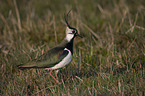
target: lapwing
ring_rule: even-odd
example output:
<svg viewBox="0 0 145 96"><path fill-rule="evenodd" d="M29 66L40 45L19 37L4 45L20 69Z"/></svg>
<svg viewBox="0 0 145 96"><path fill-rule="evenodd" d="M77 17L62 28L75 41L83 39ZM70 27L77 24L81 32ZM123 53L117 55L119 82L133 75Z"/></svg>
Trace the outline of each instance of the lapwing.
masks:
<svg viewBox="0 0 145 96"><path fill-rule="evenodd" d="M18 68L21 69L38 68L45 68L51 71L49 73L52 78L57 82L58 82L58 80L57 74L60 68L61 68L67 65L71 62L73 54L73 41L76 36L78 36L82 38L82 36L78 34L78 33L77 29L70 26L68 22L68 14L71 12L69 11L64 17L66 25L67 25L66 30L66 36L62 42L60 44L53 48L47 51L47 52L40 56L38 58L31 61L25 64L18 65ZM51 74L52 72L52 70L56 70L56 72L55 77ZM55 78L56 77L57 77L57 79Z"/></svg>

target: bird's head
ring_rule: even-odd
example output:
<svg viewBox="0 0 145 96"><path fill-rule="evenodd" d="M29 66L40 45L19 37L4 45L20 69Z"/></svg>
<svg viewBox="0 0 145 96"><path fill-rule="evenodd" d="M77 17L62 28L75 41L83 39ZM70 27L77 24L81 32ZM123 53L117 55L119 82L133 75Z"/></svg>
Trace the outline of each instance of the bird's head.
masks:
<svg viewBox="0 0 145 96"><path fill-rule="evenodd" d="M77 36L81 37L82 39L82 36L78 34L78 33L77 29L70 26L67 19L68 19L68 14L71 12L69 11L67 15L65 17L65 22L67 26L66 31L66 38L69 42L70 41Z"/></svg>

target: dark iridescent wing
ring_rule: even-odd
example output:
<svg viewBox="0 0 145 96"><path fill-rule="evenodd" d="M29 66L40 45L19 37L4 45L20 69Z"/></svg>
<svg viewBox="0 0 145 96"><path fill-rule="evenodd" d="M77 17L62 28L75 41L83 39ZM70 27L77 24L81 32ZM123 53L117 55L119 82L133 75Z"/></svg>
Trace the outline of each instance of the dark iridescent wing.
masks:
<svg viewBox="0 0 145 96"><path fill-rule="evenodd" d="M68 55L69 52L67 50L63 50L65 49L61 47L56 47L50 50L46 53L36 59L32 60L32 62L29 62L25 64L17 66L21 69L28 68L49 68L54 66L58 63L67 55Z"/></svg>

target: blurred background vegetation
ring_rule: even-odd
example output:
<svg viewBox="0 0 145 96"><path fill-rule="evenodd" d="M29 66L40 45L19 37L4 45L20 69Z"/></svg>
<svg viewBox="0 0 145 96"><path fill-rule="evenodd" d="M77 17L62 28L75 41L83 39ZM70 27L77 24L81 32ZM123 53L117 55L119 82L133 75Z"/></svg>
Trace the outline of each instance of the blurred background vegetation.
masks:
<svg viewBox="0 0 145 96"><path fill-rule="evenodd" d="M138 95L142 96L145 95L145 69L145 4L144 0L74 0L75 1L69 0L0 0L0 75L0 96L33 95L66 95L79 96L84 95L88 96L119 95ZM27 62L41 55L48 50L61 42L65 36L65 30L66 26L64 20L64 16L71 8L72 10L69 16L69 21L70 25L78 29L79 33L85 38L75 38L74 51L73 61L66 68L62 68L58 74L59 80L62 84L58 84L49 76L48 71L40 69L18 70L16 66Z"/></svg>

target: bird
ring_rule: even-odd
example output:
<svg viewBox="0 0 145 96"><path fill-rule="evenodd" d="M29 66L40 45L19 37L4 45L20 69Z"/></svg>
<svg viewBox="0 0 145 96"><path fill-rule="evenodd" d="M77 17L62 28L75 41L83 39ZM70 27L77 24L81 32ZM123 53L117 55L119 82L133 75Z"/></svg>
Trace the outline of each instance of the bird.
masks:
<svg viewBox="0 0 145 96"><path fill-rule="evenodd" d="M45 53L40 56L39 56L35 59L34 59L31 61L27 63L18 65L18 69L22 69L39 68L44 68L50 70L49 74L56 82L60 82L56 79L58 79L57 74L59 70L60 69L64 67L69 64L72 60L73 52L73 42L75 37L77 37L77 36L82 38L82 36L78 34L78 32L76 28L70 26L68 22L68 16L70 12L70 11L65 15L64 16L65 22L67 26L66 29L66 37L63 39L61 43L49 50ZM51 74L54 69L55 71L55 77Z"/></svg>

